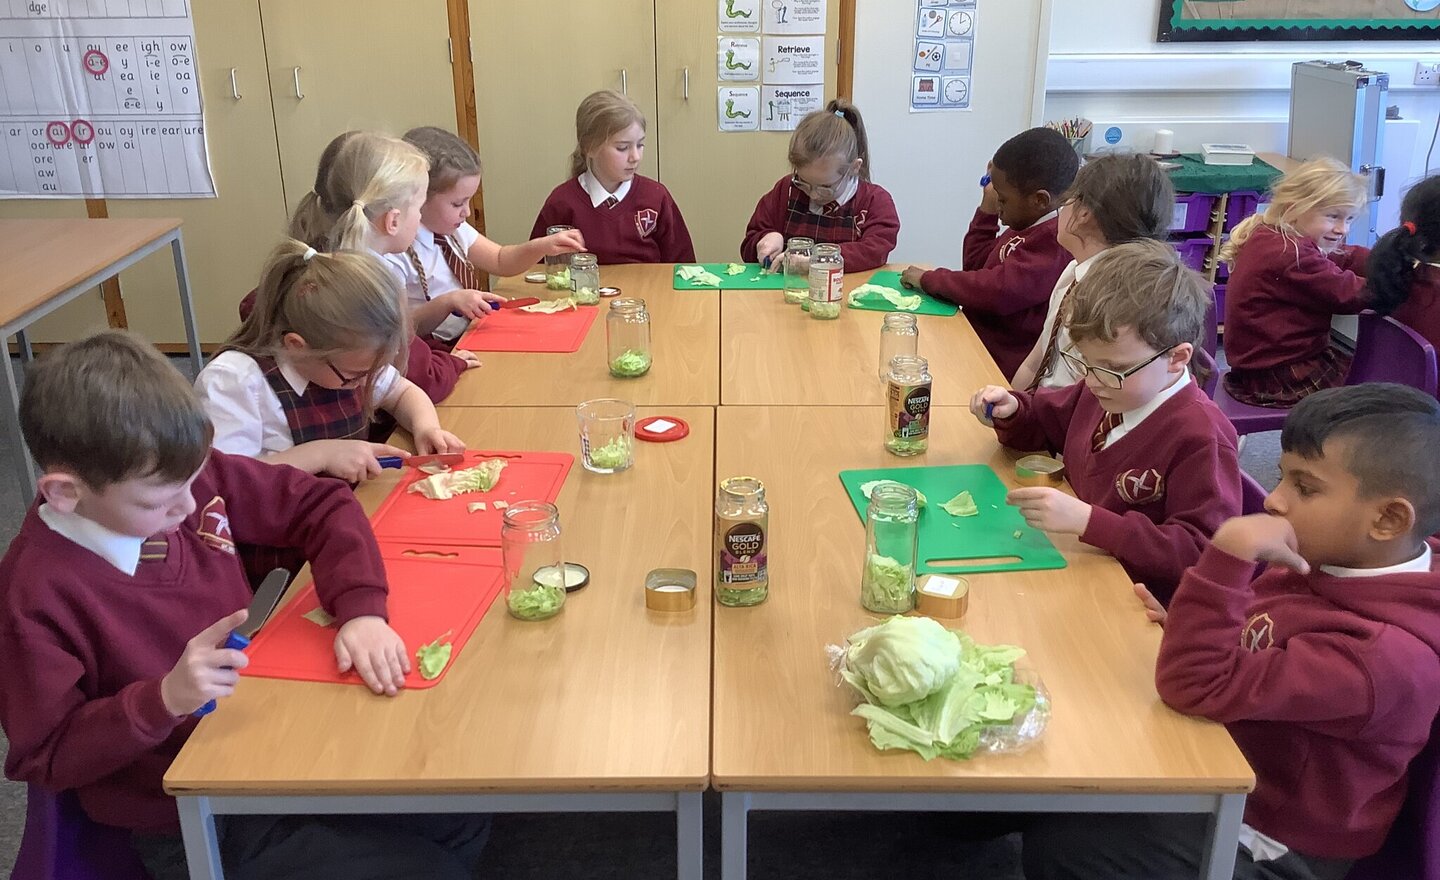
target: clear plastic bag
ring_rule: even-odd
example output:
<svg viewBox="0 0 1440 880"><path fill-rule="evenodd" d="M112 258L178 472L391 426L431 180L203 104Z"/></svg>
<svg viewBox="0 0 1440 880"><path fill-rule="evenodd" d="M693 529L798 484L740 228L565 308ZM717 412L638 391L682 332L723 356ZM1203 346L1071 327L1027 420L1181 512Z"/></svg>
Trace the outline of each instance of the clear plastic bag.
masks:
<svg viewBox="0 0 1440 880"><path fill-rule="evenodd" d="M857 707L852 713L865 718L872 743L879 749L910 749L928 760L939 756L961 761L981 754L1009 754L1022 752L1037 742L1047 728L1053 702L1038 672L1021 661L1009 667L1008 681L1004 670L983 671L973 663L976 652L982 654L998 646L977 645L962 631L950 631L960 640L965 672L954 673L938 686L933 680L923 686L931 695L979 677L973 686L964 686L956 694L945 697L965 701L973 693L993 693L1008 700L1017 694L1015 686L1027 687L1034 701L1005 722L988 724L981 719L968 724L949 740L940 739L941 713L928 695L914 701L887 706L868 688L863 669L854 668L849 659L855 636L873 631L867 628L846 639L845 645L828 645L826 651L837 685L846 687L856 698ZM995 672L1000 672L1001 685L990 684ZM929 743L920 739L921 733L931 737ZM930 619L901 617L902 621ZM886 670L893 672L893 663Z"/></svg>

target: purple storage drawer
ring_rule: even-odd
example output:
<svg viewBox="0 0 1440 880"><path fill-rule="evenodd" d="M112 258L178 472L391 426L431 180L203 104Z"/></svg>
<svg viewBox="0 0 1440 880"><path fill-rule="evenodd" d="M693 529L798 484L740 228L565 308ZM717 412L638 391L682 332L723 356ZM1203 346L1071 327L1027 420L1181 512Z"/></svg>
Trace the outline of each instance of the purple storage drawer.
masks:
<svg viewBox="0 0 1440 880"><path fill-rule="evenodd" d="M1213 194L1177 194L1170 230L1173 234L1209 231L1219 199Z"/></svg>
<svg viewBox="0 0 1440 880"><path fill-rule="evenodd" d="M1202 274L1206 272L1206 260L1213 244L1212 240L1208 237L1195 237L1174 240L1170 242L1179 254L1183 263L1187 266Z"/></svg>
<svg viewBox="0 0 1440 880"><path fill-rule="evenodd" d="M1214 289L1215 311L1217 323L1222 325L1224 321L1224 303L1227 284L1215 284Z"/></svg>
<svg viewBox="0 0 1440 880"><path fill-rule="evenodd" d="M1262 205L1262 197L1260 193L1253 191L1237 191L1229 194L1226 211L1224 227L1225 231L1231 231L1242 221L1260 210Z"/></svg>

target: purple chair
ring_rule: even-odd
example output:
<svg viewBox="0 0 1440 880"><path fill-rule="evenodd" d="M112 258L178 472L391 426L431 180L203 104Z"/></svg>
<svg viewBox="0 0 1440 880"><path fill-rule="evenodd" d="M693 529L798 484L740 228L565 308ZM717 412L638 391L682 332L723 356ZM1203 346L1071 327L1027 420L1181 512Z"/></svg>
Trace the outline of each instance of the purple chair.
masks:
<svg viewBox="0 0 1440 880"><path fill-rule="evenodd" d="M1205 332L1201 342L1200 350L1195 353L1194 359L1197 364L1209 371L1201 387L1207 396L1214 400L1222 373L1217 361L1218 347L1218 325L1217 310L1219 306L1218 300L1213 297L1207 314Z"/></svg>
<svg viewBox="0 0 1440 880"><path fill-rule="evenodd" d="M83 812L73 791L53 792L33 784L28 786L25 830L12 875L12 880L151 880L131 846L128 832L95 823Z"/></svg>
<svg viewBox="0 0 1440 880"><path fill-rule="evenodd" d="M1241 474L1242 488L1242 515L1265 513L1264 502L1269 493L1261 484L1247 473L1242 470Z"/></svg>
<svg viewBox="0 0 1440 880"><path fill-rule="evenodd" d="M1380 851L1356 864L1347 876L1347 880L1440 880L1440 720L1432 728L1429 743L1411 764L1408 790L1405 802Z"/></svg>

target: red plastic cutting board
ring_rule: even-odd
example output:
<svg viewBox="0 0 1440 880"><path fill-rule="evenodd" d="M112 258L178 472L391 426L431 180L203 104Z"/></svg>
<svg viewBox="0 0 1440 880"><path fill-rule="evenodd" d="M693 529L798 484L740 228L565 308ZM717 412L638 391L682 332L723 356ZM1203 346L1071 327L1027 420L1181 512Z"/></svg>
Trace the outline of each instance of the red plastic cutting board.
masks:
<svg viewBox="0 0 1440 880"><path fill-rule="evenodd" d="M496 500L512 504L524 500L555 501L575 458L567 453L468 450L461 468L470 467L485 459L504 458L508 463L491 492L460 495L448 500L433 500L407 490L413 483L428 476L417 469L407 469L401 480L371 518L376 537L382 542L453 546L499 546L502 512L493 506ZM485 501L486 510L469 513L468 504Z"/></svg>
<svg viewBox="0 0 1440 880"><path fill-rule="evenodd" d="M406 688L424 689L436 685L449 670L503 586L501 553L498 549L477 547L421 548L422 554L402 544L382 544L381 551L390 588L388 607L391 626L403 640L412 662L412 670L406 678ZM247 651L251 662L241 673L248 676L363 685L362 679L354 672L338 673L334 650L335 626L322 627L302 616L320 606L313 583L265 624ZM415 649L443 637L453 645L450 661L437 679L425 680L420 674Z"/></svg>
<svg viewBox="0 0 1440 880"><path fill-rule="evenodd" d="M579 349L598 314L598 308L583 306L552 314L532 313L517 309L499 310L491 313L460 338L456 345L458 349L475 351L556 352L574 352Z"/></svg>

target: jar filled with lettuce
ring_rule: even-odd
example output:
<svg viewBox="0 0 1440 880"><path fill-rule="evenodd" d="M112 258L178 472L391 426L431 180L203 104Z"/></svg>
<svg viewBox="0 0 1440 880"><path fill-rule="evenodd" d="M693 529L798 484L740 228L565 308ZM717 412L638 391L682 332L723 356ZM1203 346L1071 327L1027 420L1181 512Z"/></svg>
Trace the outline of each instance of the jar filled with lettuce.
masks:
<svg viewBox="0 0 1440 880"><path fill-rule="evenodd" d="M872 490L867 511L865 555L862 570L860 597L862 605L869 611L885 614L900 614L913 610L915 602L918 502L916 490L907 485L891 482L878 485Z"/></svg>
<svg viewBox="0 0 1440 880"><path fill-rule="evenodd" d="M507 607L511 616L524 621L537 621L553 617L562 610L566 599L565 567L561 544L561 533L558 509L551 503L536 501L524 501L509 505L502 518L501 541Z"/></svg>

